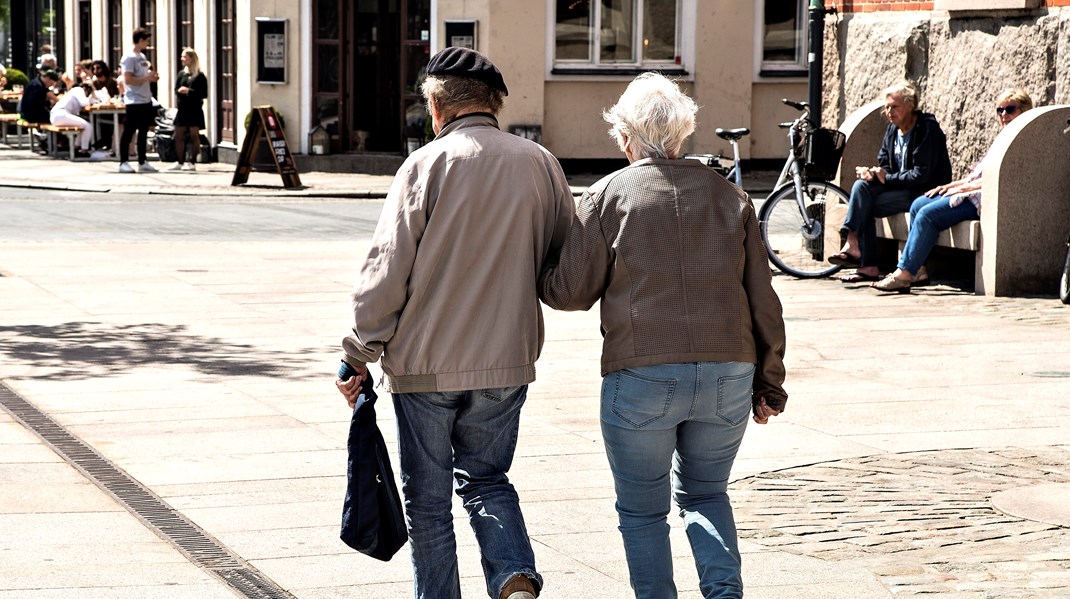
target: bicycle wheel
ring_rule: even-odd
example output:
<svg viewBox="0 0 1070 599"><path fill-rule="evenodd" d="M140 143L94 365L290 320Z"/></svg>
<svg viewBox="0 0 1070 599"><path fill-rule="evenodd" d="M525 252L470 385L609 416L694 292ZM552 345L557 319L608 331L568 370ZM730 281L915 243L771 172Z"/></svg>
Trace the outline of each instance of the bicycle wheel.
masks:
<svg viewBox="0 0 1070 599"><path fill-rule="evenodd" d="M1070 242L1068 246L1061 275L1059 291L1060 300L1065 304L1070 304Z"/></svg>
<svg viewBox="0 0 1070 599"><path fill-rule="evenodd" d="M765 201L758 215L762 237L770 260L780 270L787 274L801 278L815 278L828 276L840 270L840 266L832 265L827 262L824 247L824 212L826 203L848 202L848 194L835 185L822 182L805 182L803 190L805 195L803 203L807 214L816 221L812 228L808 227L797 202L794 184L786 185L777 190Z"/></svg>

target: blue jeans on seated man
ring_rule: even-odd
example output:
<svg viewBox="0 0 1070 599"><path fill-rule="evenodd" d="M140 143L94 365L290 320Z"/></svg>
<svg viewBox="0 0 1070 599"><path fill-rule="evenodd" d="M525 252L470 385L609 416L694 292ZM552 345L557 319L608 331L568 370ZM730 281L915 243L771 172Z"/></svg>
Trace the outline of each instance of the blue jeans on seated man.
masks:
<svg viewBox="0 0 1070 599"><path fill-rule="evenodd" d="M979 214L971 201L965 200L955 207L950 206L948 196L937 195L931 198L923 195L916 198L910 207L910 220L909 233L897 267L915 276L935 245L941 231L949 228L961 222L979 219Z"/></svg>
<svg viewBox="0 0 1070 599"><path fill-rule="evenodd" d="M857 180L852 188L848 204L848 210L841 233L851 231L858 235L861 254L860 262L862 266L876 266L876 226L875 219L900 213L906 212L917 195L916 191L905 189L890 189L885 185L878 182L869 182Z"/></svg>
<svg viewBox="0 0 1070 599"><path fill-rule="evenodd" d="M400 473L414 573L415 598L420 599L461 599L452 513L452 493L455 488L467 512L480 549L488 596L497 599L508 580L518 573L530 578L537 590L542 587L542 578L535 570L534 557L517 495L506 474L511 465L517 442L520 411L526 399L527 386L463 391L392 394L398 426Z"/></svg>
<svg viewBox="0 0 1070 599"><path fill-rule="evenodd" d="M727 491L728 479L750 415L754 364L733 362L708 362L647 366L611 372L603 380L601 396L601 426L617 497L616 507L633 591L638 599L670 599L677 598L667 517L674 497L684 523L699 576L701 590L704 598L742 598L741 560L738 549L734 519Z"/></svg>

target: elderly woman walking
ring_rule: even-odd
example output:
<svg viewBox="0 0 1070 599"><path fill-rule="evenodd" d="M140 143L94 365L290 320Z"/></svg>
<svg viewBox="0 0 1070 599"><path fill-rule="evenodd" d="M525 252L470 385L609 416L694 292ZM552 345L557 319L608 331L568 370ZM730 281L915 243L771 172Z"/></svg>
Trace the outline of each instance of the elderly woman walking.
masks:
<svg viewBox="0 0 1070 599"><path fill-rule="evenodd" d="M673 496L681 511L705 598L742 597L741 562L726 484L750 414L761 424L784 409L787 396L783 388L785 335L781 304L771 285L771 275L753 207L747 195L700 162L680 159L682 143L694 131L696 106L671 80L650 72L637 77L604 117L630 165L596 182L580 199L576 216L557 263L543 270L539 290L546 305L563 310L587 310L600 299L603 335L601 410L602 431L617 496L616 506L633 590L637 598L668 599L676 597L667 518Z"/></svg>

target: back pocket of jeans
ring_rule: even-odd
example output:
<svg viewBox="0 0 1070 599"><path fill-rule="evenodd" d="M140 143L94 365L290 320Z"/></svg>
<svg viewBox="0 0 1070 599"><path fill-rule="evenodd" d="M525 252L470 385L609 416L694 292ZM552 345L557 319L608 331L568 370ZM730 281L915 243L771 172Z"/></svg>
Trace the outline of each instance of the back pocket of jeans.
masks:
<svg viewBox="0 0 1070 599"><path fill-rule="evenodd" d="M751 401L753 384L754 366L750 365L746 373L735 375L727 375L718 378L717 416L732 425L737 425L746 420L752 409Z"/></svg>
<svg viewBox="0 0 1070 599"><path fill-rule="evenodd" d="M636 429L644 428L664 417L668 412L674 393L677 381L673 379L661 379L644 376L628 370L621 370L607 375L603 382L603 398L611 394L612 413L625 423Z"/></svg>

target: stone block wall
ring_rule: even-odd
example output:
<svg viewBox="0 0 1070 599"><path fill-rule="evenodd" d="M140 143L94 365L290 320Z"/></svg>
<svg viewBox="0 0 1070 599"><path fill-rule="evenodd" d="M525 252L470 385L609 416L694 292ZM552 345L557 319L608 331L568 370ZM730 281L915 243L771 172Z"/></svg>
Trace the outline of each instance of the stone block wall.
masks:
<svg viewBox="0 0 1070 599"><path fill-rule="evenodd" d="M1047 6L1027 11L952 12L936 10L879 10L875 12L843 12L827 17L825 32L823 125L837 127L852 111L882 96L882 89L904 77L916 82L921 93L921 109L935 114L948 136L955 178L963 176L991 145L999 129L994 108L994 98L1007 87L1024 87L1038 106L1070 102L1070 9Z"/></svg>

